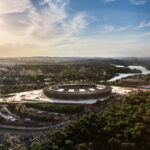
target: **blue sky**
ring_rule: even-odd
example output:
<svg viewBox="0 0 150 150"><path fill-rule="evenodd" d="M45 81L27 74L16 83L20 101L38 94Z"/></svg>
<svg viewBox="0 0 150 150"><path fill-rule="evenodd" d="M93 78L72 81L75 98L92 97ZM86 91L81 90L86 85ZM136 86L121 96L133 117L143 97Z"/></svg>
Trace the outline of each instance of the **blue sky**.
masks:
<svg viewBox="0 0 150 150"><path fill-rule="evenodd" d="M20 0L0 0L0 53L1 57L32 56L62 56L101 57L122 57L135 56L139 57L144 56L150 56L150 0Z"/></svg>

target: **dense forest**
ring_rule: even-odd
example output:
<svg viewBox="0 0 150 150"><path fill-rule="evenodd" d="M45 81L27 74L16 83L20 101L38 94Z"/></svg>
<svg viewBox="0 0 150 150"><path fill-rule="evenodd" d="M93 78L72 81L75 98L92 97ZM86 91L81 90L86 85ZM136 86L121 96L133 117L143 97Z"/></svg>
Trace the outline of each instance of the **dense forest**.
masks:
<svg viewBox="0 0 150 150"><path fill-rule="evenodd" d="M33 143L32 147L28 148L28 150L149 150L150 148L150 92L137 92L127 97L125 97L121 103L113 105L106 109L100 112L96 113L91 113L82 117L78 120L59 131L55 131L54 133L49 136L48 140L40 144Z"/></svg>

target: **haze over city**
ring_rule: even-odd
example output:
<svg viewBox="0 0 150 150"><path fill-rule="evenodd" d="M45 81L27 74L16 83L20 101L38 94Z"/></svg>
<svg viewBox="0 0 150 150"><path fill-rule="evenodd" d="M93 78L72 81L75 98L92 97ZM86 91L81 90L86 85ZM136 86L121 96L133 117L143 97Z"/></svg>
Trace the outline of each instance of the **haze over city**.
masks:
<svg viewBox="0 0 150 150"><path fill-rule="evenodd" d="M69 56L96 57L94 56L100 57L137 56L150 56L150 8L150 0L81 0L20 0L0 0L0 56L3 57L35 56L64 56L71 57Z"/></svg>

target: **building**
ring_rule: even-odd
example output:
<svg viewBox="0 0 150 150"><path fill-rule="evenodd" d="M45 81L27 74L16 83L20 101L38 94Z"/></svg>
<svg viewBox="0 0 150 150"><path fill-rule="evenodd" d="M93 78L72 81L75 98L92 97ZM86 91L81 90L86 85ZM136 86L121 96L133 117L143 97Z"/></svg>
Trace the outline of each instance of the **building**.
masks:
<svg viewBox="0 0 150 150"><path fill-rule="evenodd" d="M63 99L67 100L72 99L76 100L81 99L94 99L103 98L108 96L111 95L111 91L112 91L111 87L102 85L75 85L71 84L73 85L57 85L44 88L44 90L43 90L45 95L50 98Z"/></svg>

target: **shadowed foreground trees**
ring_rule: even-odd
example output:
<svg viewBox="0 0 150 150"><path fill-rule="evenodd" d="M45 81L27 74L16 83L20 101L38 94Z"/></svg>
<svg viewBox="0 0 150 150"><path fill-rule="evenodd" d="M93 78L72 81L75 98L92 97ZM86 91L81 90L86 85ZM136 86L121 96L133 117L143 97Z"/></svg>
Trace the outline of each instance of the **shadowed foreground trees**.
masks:
<svg viewBox="0 0 150 150"><path fill-rule="evenodd" d="M123 99L122 104L114 105L103 111L98 113L91 113L88 115L83 116L80 120L76 121L70 125L63 129L52 134L48 140L40 144L33 144L35 145L28 150L149 150L150 148L150 93L146 92L138 92L131 95Z"/></svg>

